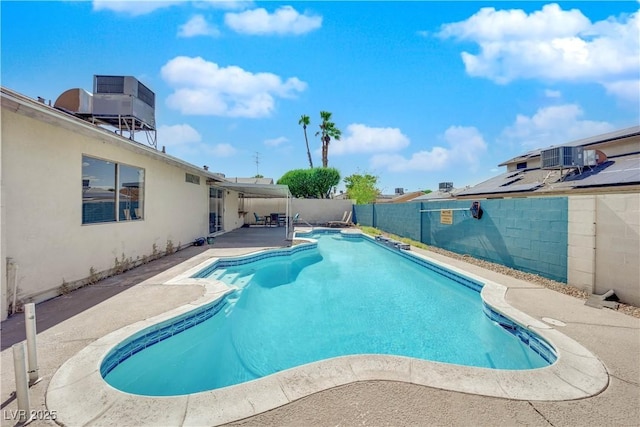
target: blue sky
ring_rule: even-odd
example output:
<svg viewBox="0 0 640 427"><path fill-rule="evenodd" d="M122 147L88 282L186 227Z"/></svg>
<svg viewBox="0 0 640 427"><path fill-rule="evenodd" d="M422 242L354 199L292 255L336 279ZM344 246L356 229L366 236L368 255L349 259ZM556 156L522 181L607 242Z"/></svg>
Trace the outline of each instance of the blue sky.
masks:
<svg viewBox="0 0 640 427"><path fill-rule="evenodd" d="M321 110L330 111L343 139L329 144L329 166L339 168L343 178L356 172L378 175L380 189L388 194L398 187L411 191L437 188L439 182L452 181L457 188L476 184L504 171L496 165L526 151L640 124L640 18L638 1L532 2L419 2L353 2L85 1L1 2L1 85L33 98L40 97L53 101L68 88L93 89L93 75L134 75L156 93L157 142L170 154L230 177L247 177L259 174L278 180L287 170L309 167L303 133L297 122L303 113L310 117L309 137L315 167L321 165L320 142L316 135Z"/></svg>

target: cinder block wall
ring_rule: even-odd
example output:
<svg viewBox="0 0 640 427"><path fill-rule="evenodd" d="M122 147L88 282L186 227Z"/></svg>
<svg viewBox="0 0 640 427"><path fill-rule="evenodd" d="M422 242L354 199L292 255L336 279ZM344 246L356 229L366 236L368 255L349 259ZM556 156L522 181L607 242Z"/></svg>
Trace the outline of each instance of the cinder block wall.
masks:
<svg viewBox="0 0 640 427"><path fill-rule="evenodd" d="M372 226L394 234L414 239L430 245L494 262L570 284L591 293L603 294L612 288L623 302L640 306L640 194L634 193L558 197L486 200L480 200L484 213L481 220L473 219L469 211L471 200L377 205L357 205L355 209L359 224ZM440 215L441 209L462 209L453 211L453 225L443 224Z"/></svg>
<svg viewBox="0 0 640 427"><path fill-rule="evenodd" d="M418 241L421 239L420 227L419 226L421 218L420 207L422 205L418 202L409 203L391 204L375 204L375 216L377 227L395 235L406 237Z"/></svg>
<svg viewBox="0 0 640 427"><path fill-rule="evenodd" d="M441 224L440 212L424 212L422 227L422 242L462 254L466 254L520 270L533 273L566 283L567 277L567 197L553 198L482 200L483 217L479 220L472 217L468 210L452 212L454 220L452 225ZM472 201L457 201L437 203L423 203L423 209L446 208L470 208Z"/></svg>
<svg viewBox="0 0 640 427"><path fill-rule="evenodd" d="M440 201L417 203L374 205L372 215L367 215L371 207L356 205L356 215L360 224L373 226L385 231L458 253L465 254L563 282L567 282L567 197L550 198L482 200L483 215L481 220L473 218L470 211L472 201ZM442 209L453 209L453 224L443 224L440 217ZM374 219L370 224L364 221L369 218Z"/></svg>

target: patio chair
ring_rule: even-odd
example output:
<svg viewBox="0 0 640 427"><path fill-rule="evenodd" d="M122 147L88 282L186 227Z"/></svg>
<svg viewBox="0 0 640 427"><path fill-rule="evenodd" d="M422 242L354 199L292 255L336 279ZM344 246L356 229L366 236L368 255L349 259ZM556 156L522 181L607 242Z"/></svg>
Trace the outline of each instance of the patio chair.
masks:
<svg viewBox="0 0 640 427"><path fill-rule="evenodd" d="M351 221L352 215L352 211L348 211L344 213L347 213L346 217L343 217L344 219L340 221L329 221L326 226L333 227L347 227L353 225Z"/></svg>
<svg viewBox="0 0 640 427"><path fill-rule="evenodd" d="M266 225L266 217L264 216L261 217L259 216L254 212L255 221L257 225L260 224L267 226Z"/></svg>
<svg viewBox="0 0 640 427"><path fill-rule="evenodd" d="M349 211L344 211L342 218L338 221L343 222L346 220L349 213Z"/></svg>
<svg viewBox="0 0 640 427"><path fill-rule="evenodd" d="M313 228L313 226L303 219L300 218L300 214L298 213L296 213L293 218L293 221L292 221L294 228L297 223L301 222L305 224L309 227Z"/></svg>

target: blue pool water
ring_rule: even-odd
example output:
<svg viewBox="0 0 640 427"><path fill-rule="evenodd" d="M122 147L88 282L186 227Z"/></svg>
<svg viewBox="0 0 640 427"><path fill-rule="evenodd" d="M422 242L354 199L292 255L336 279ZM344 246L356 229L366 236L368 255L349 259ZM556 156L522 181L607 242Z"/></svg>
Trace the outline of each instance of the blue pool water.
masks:
<svg viewBox="0 0 640 427"><path fill-rule="evenodd" d="M178 395L213 389L244 382L297 366L337 356L360 354L383 354L404 356L462 365L500 369L532 369L546 366L555 359L552 351L543 341L484 306L479 293L480 284L450 273L456 281L422 265L426 263L396 249L387 248L365 237L345 238L338 233L312 235L318 241L317 248L301 246L293 255L281 255L233 266L207 268L206 274L241 288L200 313L140 334L110 353L103 363L102 372L108 384L127 392L146 395Z"/></svg>

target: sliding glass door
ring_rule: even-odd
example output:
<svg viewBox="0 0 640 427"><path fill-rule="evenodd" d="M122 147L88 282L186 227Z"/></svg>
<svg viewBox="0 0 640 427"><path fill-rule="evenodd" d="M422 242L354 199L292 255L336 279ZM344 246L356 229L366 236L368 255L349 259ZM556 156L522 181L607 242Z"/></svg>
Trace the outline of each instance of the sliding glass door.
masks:
<svg viewBox="0 0 640 427"><path fill-rule="evenodd" d="M224 214L224 190L213 187L210 187L209 192L209 233L213 233L224 230L223 222Z"/></svg>

